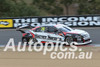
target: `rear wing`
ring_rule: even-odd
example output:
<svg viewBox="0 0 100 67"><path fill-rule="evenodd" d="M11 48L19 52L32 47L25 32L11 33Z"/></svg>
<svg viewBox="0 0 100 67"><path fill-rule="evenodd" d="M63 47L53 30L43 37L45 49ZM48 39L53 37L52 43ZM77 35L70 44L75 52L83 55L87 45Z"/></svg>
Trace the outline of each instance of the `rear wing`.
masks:
<svg viewBox="0 0 100 67"><path fill-rule="evenodd" d="M21 33L25 33L25 31L20 29L21 28L18 29L17 27L16 31L20 31Z"/></svg>
<svg viewBox="0 0 100 67"><path fill-rule="evenodd" d="M20 31L21 33L25 33L25 31L21 29L25 27L26 26L18 26L16 29L16 31Z"/></svg>
<svg viewBox="0 0 100 67"><path fill-rule="evenodd" d="M17 30L15 31L20 31L21 33L25 33L25 31L21 30Z"/></svg>
<svg viewBox="0 0 100 67"><path fill-rule="evenodd" d="M22 33L26 33L26 31L22 30L22 29L27 27L32 28L29 24L29 26L25 25L27 26L22 26L20 25L16 27L16 31L20 31Z"/></svg>

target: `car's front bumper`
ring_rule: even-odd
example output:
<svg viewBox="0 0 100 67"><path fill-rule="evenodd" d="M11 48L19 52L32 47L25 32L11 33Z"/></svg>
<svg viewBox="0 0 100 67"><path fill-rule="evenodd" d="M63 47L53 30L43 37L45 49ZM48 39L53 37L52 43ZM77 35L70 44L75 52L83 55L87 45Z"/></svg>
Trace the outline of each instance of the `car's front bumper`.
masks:
<svg viewBox="0 0 100 67"><path fill-rule="evenodd" d="M87 41L83 43L79 43L76 45L87 45L93 42L91 41L93 40L88 40L90 41Z"/></svg>

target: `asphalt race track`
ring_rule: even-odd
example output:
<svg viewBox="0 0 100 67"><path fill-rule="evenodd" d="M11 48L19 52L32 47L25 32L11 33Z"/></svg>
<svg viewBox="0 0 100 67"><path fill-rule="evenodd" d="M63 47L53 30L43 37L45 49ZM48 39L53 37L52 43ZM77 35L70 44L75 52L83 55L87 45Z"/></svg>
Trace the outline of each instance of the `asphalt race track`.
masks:
<svg viewBox="0 0 100 67"><path fill-rule="evenodd" d="M6 45L10 38L14 38L15 44L19 44L17 43L21 41L22 34L20 33L22 32L17 31L14 29L7 29L9 30L5 29L7 30L1 29L0 30L0 45ZM93 45L100 46L100 28L78 28L76 29L81 29L86 31L90 33L91 37L91 38L93 41L93 43L89 45Z"/></svg>
<svg viewBox="0 0 100 67"><path fill-rule="evenodd" d="M30 52L26 50L24 53L23 51L21 52L16 51L14 53L12 50L8 50L5 52L3 51L5 47L1 47L1 45L6 45L7 41L8 43L9 38L14 38L15 44L19 43L17 42L22 40L21 39L22 34L19 32L14 30L8 29L10 30L2 30L1 28L0 33L0 67L64 67L68 66L69 67L100 67L100 47L94 47L95 46L91 47L93 46L87 47L88 46L82 47L84 46L78 48L82 48L82 52L93 52L93 56L92 59L67 59L69 58L65 59L57 59L57 58L53 60L53 59L50 58L50 56L51 52L49 52L45 55L43 55L43 51L38 52L34 51ZM100 46L100 37L99 39L100 35L99 37L100 32L100 28L89 28L85 29L87 28L83 29L83 28L81 29L88 31L91 35L91 39L92 37L93 43L90 45L98 45ZM77 52L76 50L75 54L77 55L81 52ZM62 51L57 51L57 55L60 52ZM64 52L63 52L64 54L66 53Z"/></svg>

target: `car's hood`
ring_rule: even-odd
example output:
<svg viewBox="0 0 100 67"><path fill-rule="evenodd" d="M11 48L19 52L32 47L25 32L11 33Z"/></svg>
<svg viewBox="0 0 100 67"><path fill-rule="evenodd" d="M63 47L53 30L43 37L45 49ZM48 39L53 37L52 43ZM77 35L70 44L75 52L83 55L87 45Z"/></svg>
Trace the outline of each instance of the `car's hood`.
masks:
<svg viewBox="0 0 100 67"><path fill-rule="evenodd" d="M81 34L87 34L87 32L83 30L75 29L71 31L68 33L72 33Z"/></svg>

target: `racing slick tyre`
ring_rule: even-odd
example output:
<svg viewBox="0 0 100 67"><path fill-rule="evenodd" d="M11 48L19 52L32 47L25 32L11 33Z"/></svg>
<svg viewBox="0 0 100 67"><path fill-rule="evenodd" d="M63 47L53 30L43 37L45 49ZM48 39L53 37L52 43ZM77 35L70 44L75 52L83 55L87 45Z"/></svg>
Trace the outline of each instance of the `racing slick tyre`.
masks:
<svg viewBox="0 0 100 67"><path fill-rule="evenodd" d="M37 43L37 40L33 38L28 38L30 39L24 38L22 38L22 43L26 42L28 46L29 44L30 41L32 41L33 45L36 41Z"/></svg>
<svg viewBox="0 0 100 67"><path fill-rule="evenodd" d="M68 42L69 46L72 41L73 43L73 38L71 37L66 37L65 41Z"/></svg>
<svg viewBox="0 0 100 67"><path fill-rule="evenodd" d="M33 45L32 43L32 47L36 41L37 42L38 41L34 38L30 38L28 42L32 41Z"/></svg>
<svg viewBox="0 0 100 67"><path fill-rule="evenodd" d="M22 43L26 42L28 46L28 39L26 38L22 38Z"/></svg>

